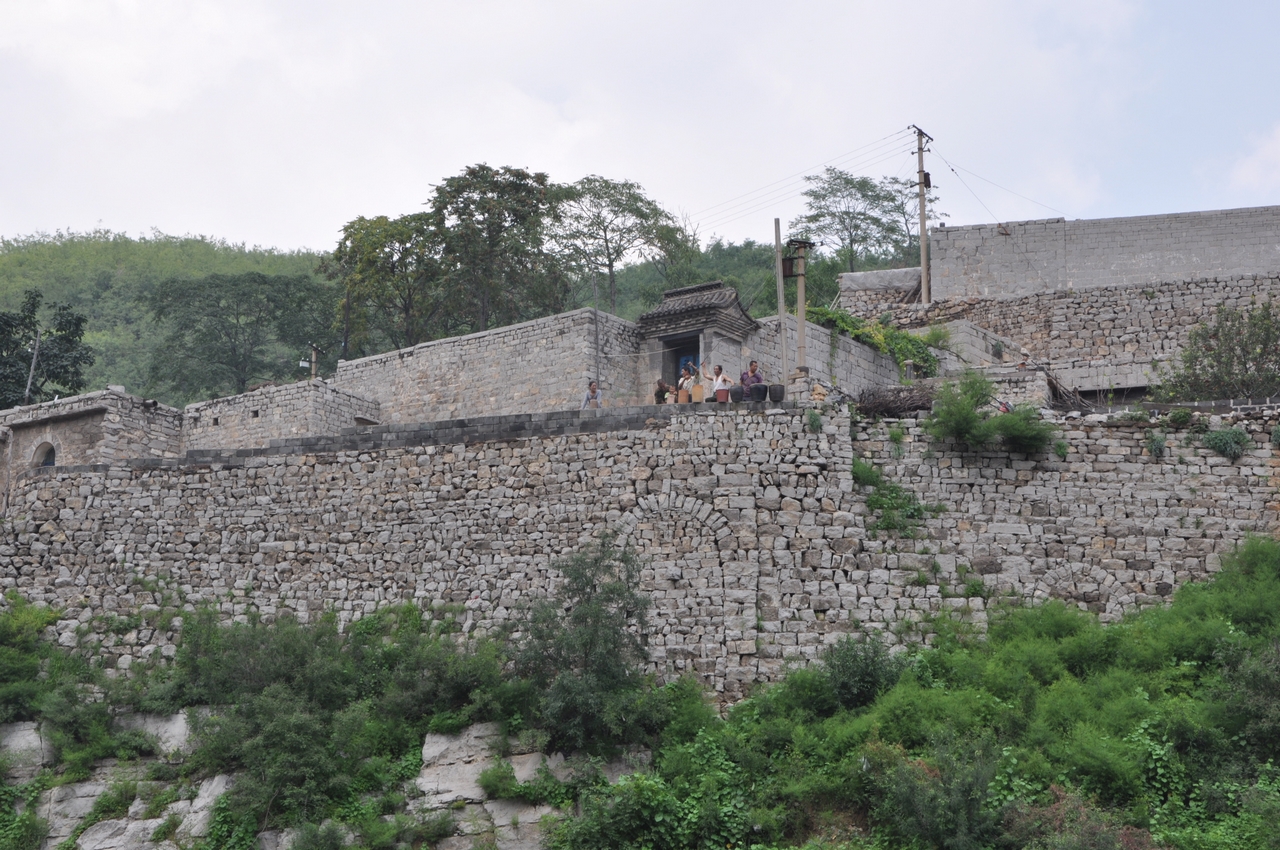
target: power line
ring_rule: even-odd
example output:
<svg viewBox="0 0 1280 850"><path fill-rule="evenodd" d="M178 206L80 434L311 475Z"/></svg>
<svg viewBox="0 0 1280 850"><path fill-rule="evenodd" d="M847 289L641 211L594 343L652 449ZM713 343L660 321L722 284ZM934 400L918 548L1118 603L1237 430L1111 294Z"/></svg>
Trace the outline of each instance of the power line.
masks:
<svg viewBox="0 0 1280 850"><path fill-rule="evenodd" d="M1067 213L1012 190L1009 189L962 166L954 165L941 156L939 152L938 157L943 160L954 173L957 168L1004 191L1042 207L1058 213L1067 218ZM958 178L960 174L955 174ZM936 148L933 152L937 153Z"/></svg>
<svg viewBox="0 0 1280 850"><path fill-rule="evenodd" d="M904 130L893 133L840 155L834 158L810 167L761 187L730 199L724 202L690 213L694 216L700 215L735 201L758 193L779 183L786 182L847 157L851 156L865 149L879 145L886 140L906 134L909 130Z"/></svg>
<svg viewBox="0 0 1280 850"><path fill-rule="evenodd" d="M802 195L806 190L805 183L793 181L790 185L782 187L767 195L747 201L699 223L707 228L715 228L755 214L776 204ZM913 152L909 146L904 146L900 149L896 149L869 159L850 164L850 167L864 170L881 163Z"/></svg>
<svg viewBox="0 0 1280 850"><path fill-rule="evenodd" d="M727 219L732 214L744 207L758 208L762 204L766 206L781 198L792 197L800 193L796 188L805 185L807 175L798 180L792 179L777 182L786 184L771 190L765 194L753 193L755 197L740 196L748 199L729 205L719 212L713 214L706 220L714 225L722 219ZM887 152L881 151L870 152L862 157L842 164L849 168L861 169L887 158L891 158L907 148L900 142L895 148Z"/></svg>

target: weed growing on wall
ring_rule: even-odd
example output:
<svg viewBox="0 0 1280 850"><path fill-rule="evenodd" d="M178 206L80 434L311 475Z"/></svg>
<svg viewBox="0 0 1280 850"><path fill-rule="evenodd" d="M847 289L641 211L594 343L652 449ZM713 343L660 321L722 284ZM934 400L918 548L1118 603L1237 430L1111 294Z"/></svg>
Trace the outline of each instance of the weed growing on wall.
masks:
<svg viewBox="0 0 1280 850"><path fill-rule="evenodd" d="M1161 384L1156 390L1157 398L1169 401L1190 401L1241 398L1263 398L1280 394L1280 317L1270 300L1249 310L1239 310L1220 304L1211 320L1192 329L1178 363L1170 373L1160 375Z"/></svg>
<svg viewBox="0 0 1280 850"><path fill-rule="evenodd" d="M904 537L914 537L918 528L928 515L942 512L946 508L941 505L926 506L910 491L886 479L878 468L860 459L855 459L852 466L852 476L855 483L873 488L866 498L867 508L877 513L875 519L866 525L866 533L874 539L882 532L897 534Z"/></svg>
<svg viewBox="0 0 1280 850"><path fill-rule="evenodd" d="M924 338L896 329L887 321L868 322L845 311L819 306L810 306L807 310L808 320L848 336L852 339L867 345L882 353L892 356L900 368L907 360L914 361L917 377L931 377L937 375L939 361Z"/></svg>
<svg viewBox="0 0 1280 850"><path fill-rule="evenodd" d="M925 423L926 430L937 438L955 440L971 450L978 450L998 440L1009 451L1027 454L1037 454L1047 449L1056 431L1053 425L1040 419L1038 411L1029 405L1018 405L1008 412L996 413L990 406L994 400L994 384L981 373L969 369L958 382L946 382L937 391L932 415Z"/></svg>
<svg viewBox="0 0 1280 850"><path fill-rule="evenodd" d="M1247 432L1239 428L1232 428L1206 432L1202 437L1202 442L1206 447L1227 458L1233 460L1239 459L1252 441Z"/></svg>

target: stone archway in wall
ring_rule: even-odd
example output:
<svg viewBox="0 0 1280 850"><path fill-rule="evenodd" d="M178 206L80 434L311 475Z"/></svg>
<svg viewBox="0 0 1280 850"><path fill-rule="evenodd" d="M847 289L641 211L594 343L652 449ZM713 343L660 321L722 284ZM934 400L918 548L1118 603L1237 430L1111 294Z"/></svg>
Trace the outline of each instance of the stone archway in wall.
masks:
<svg viewBox="0 0 1280 850"><path fill-rule="evenodd" d="M692 674L727 699L744 697L749 685L757 679L757 624L758 561L753 550L739 545L725 517L707 502L691 496L660 494L645 496L618 521L619 544L631 544L644 562L643 587L652 597L650 655L660 675L667 679Z"/></svg>

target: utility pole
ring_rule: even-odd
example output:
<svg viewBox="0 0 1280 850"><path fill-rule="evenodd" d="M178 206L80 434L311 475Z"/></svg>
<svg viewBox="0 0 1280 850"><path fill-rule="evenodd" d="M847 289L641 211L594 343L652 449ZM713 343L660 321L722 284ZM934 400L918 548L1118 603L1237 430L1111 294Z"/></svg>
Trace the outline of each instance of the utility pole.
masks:
<svg viewBox="0 0 1280 850"><path fill-rule="evenodd" d="M785 292L782 257L782 245L780 235L780 220L775 217L775 267L777 291L777 304L779 327L779 344L781 360L780 364L781 374L777 379L779 383L787 384L788 376L788 356L787 333L785 318L787 314L785 299Z"/></svg>
<svg viewBox="0 0 1280 850"><path fill-rule="evenodd" d="M807 364L805 334L807 322L807 302L805 290L806 254L808 249L815 247L815 243L800 239L790 239L787 244L795 253L791 261L791 272L797 279L797 360L796 367L797 371L807 373Z"/></svg>
<svg viewBox="0 0 1280 850"><path fill-rule="evenodd" d="M918 180L918 202L920 221L919 225L921 277L921 304L931 304L931 286L928 247L926 204L926 190L931 189L930 176L924 169L924 158L925 140L932 141L931 137L917 126L912 125L917 134Z"/></svg>
<svg viewBox="0 0 1280 850"><path fill-rule="evenodd" d="M24 397L24 405L29 404L34 374L38 358L40 343L41 329L37 329L37 332L34 343L34 347L29 374Z"/></svg>

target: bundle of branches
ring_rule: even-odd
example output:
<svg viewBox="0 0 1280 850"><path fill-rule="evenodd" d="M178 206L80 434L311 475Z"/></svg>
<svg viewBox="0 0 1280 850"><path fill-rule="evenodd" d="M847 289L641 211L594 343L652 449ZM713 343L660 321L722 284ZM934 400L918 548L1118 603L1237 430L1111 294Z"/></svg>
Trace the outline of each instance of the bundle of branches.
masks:
<svg viewBox="0 0 1280 850"><path fill-rule="evenodd" d="M886 418L901 418L922 410L930 410L934 396L934 390L931 386L890 386L870 387L863 390L857 402L857 410L862 416Z"/></svg>

